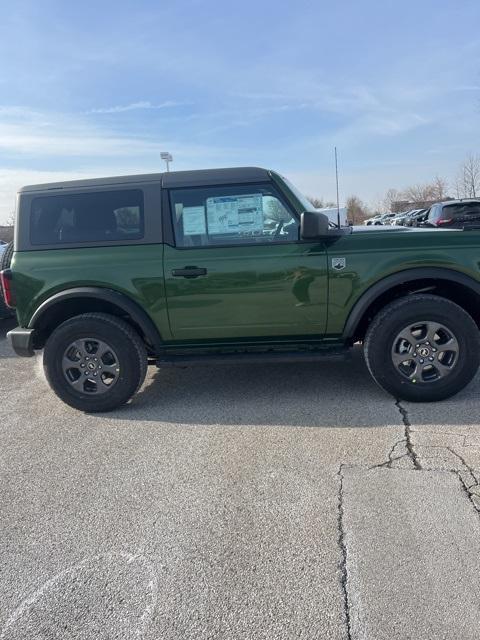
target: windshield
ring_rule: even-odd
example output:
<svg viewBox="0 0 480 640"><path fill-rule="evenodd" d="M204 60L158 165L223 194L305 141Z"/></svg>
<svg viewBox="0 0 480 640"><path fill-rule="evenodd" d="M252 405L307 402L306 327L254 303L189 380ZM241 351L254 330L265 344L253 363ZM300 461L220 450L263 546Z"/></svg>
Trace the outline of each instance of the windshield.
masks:
<svg viewBox="0 0 480 640"><path fill-rule="evenodd" d="M303 207L305 211L311 211L315 209L313 205L307 198L304 194L299 191L297 187L296 187L287 179L283 176L280 176L282 180L297 199Z"/></svg>

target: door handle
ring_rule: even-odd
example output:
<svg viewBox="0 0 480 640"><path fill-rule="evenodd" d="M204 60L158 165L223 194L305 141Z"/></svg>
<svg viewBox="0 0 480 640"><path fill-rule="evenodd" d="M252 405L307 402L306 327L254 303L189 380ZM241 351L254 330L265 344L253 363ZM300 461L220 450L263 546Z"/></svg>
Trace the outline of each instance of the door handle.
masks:
<svg viewBox="0 0 480 640"><path fill-rule="evenodd" d="M207 274L207 268L200 268L192 266L187 266L181 269L173 269L171 272L172 276L174 277L195 278Z"/></svg>

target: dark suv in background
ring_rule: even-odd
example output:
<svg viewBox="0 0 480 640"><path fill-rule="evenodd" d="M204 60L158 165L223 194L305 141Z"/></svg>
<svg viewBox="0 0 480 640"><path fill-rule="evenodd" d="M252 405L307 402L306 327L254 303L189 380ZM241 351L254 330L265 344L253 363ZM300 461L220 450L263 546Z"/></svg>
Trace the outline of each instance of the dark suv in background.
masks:
<svg viewBox="0 0 480 640"><path fill-rule="evenodd" d="M456 228L480 227L480 200L473 199L469 200L458 200L448 201L436 204L431 207L425 220L421 224L421 226L433 227Z"/></svg>

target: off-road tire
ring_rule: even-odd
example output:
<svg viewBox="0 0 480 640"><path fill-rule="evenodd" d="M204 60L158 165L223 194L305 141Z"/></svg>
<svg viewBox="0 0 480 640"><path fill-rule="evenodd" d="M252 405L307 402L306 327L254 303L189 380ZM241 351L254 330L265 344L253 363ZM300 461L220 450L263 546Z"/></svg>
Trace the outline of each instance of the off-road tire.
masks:
<svg viewBox="0 0 480 640"><path fill-rule="evenodd" d="M11 263L12 258L14 249L13 242L9 242L6 248L2 254L0 260L0 271L9 268Z"/></svg>
<svg viewBox="0 0 480 640"><path fill-rule="evenodd" d="M0 271L1 271L10 267L12 257L13 253L13 242L10 242L5 249L0 257ZM14 316L14 311L7 306L5 302L2 289L0 284L0 319L10 318Z"/></svg>
<svg viewBox="0 0 480 640"><path fill-rule="evenodd" d="M416 402L430 402L442 400L454 395L464 388L474 377L480 365L480 332L472 317L461 307L455 303L439 296L427 294L413 294L390 303L375 316L368 329L364 342L364 355L369 371L377 384L396 398ZM437 323L449 327L458 342L458 356L451 371L445 378L419 383L406 378L395 365L391 354L395 339L404 328L425 321Z"/></svg>
<svg viewBox="0 0 480 640"><path fill-rule="evenodd" d="M147 369L147 355L145 347L137 332L125 321L109 314L101 313L86 313L67 320L57 327L48 338L45 346L43 362L47 380L58 397L73 408L89 413L110 411L126 403L138 390L144 381ZM119 373L115 385L103 394L96 395L83 392L73 388L67 379L62 367L62 361L65 351L72 342L88 338L98 339L110 345L118 357Z"/></svg>

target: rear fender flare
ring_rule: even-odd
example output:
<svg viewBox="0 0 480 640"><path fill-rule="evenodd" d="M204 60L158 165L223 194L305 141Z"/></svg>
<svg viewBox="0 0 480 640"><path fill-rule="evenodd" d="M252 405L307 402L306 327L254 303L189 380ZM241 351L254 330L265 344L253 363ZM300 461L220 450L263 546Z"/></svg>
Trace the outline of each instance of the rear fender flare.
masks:
<svg viewBox="0 0 480 640"><path fill-rule="evenodd" d="M163 342L159 332L153 321L140 305L126 295L117 291L111 289L99 287L76 287L59 292L44 300L35 311L28 324L28 328L34 329L38 327L46 312L50 310L55 306L61 304L67 300L77 298L96 299L110 303L124 312L140 328L148 342L150 343L156 354L161 351Z"/></svg>

